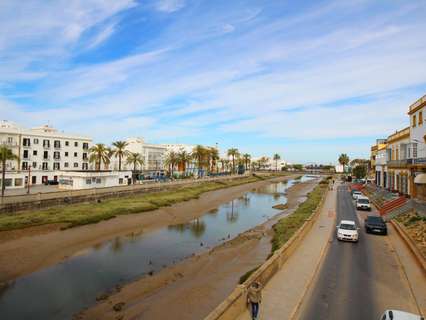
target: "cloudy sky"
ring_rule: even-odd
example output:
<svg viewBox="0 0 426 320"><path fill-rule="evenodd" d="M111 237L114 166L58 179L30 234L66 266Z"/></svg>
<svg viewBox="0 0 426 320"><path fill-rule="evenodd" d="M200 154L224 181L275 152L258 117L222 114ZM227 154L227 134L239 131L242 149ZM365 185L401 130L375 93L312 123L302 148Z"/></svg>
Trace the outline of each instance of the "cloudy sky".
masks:
<svg viewBox="0 0 426 320"><path fill-rule="evenodd" d="M96 142L107 142L132 136L142 136L152 142L218 144L221 149L236 147L255 156L278 153L291 162L335 162L339 153L346 152L352 157L367 157L370 146L377 137L384 137L408 124L407 107L426 92L426 1L356 0L346 1L224 0L88 0L74 1L0 0L0 119L7 119L27 127L37 126L48 122L61 130L92 136Z"/></svg>

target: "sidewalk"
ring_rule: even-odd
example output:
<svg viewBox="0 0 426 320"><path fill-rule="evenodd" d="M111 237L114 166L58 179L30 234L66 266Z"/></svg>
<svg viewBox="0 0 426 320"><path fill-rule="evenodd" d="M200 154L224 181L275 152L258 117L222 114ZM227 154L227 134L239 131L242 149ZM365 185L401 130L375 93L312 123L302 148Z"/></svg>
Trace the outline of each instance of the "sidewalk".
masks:
<svg viewBox="0 0 426 320"><path fill-rule="evenodd" d="M298 306L302 296L304 295L309 284L321 259L323 253L327 247L332 229L334 229L334 221L336 206L336 200L337 196L336 192L338 184L336 184L333 191L329 191L319 217L306 237L299 247L283 266L281 270L272 278L263 290L263 301L260 307L260 319L274 320L277 319L290 319ZM247 320L251 319L248 311L240 316L237 320Z"/></svg>

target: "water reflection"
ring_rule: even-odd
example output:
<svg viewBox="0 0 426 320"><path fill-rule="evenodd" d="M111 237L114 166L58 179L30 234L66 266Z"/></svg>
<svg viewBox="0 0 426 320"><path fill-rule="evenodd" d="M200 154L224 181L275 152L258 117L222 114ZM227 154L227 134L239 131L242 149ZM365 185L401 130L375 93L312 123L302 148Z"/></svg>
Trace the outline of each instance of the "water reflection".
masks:
<svg viewBox="0 0 426 320"><path fill-rule="evenodd" d="M286 183L273 183L246 193L242 197L226 203L198 218L184 224L173 225L151 232L136 232L124 237L118 237L108 242L95 246L89 251L58 264L18 279L6 289L0 287L0 311L1 319L71 319L73 314L95 302L95 296L112 289L117 285L126 283L147 274L158 272L163 268L194 254L199 253L207 247L213 247L234 236L264 222L279 212L271 207L279 203L286 203L285 192L295 181ZM21 308L24 300L27 307Z"/></svg>

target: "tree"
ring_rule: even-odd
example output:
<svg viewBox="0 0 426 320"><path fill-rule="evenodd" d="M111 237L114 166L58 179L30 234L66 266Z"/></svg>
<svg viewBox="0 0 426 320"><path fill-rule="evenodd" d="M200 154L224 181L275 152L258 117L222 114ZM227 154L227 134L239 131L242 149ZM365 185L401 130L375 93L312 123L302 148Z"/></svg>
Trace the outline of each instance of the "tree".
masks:
<svg viewBox="0 0 426 320"><path fill-rule="evenodd" d="M209 157L211 161L211 173L212 171L213 173L215 166L217 170L215 171L218 171L217 161L220 159L219 152L217 148L213 147L210 147L208 151Z"/></svg>
<svg viewBox="0 0 426 320"><path fill-rule="evenodd" d="M122 158L128 155L129 155L129 151L126 151L125 149L128 144L127 142L123 141L116 141L112 143L112 144L114 148L112 151L113 155L119 159L119 171L121 171Z"/></svg>
<svg viewBox="0 0 426 320"><path fill-rule="evenodd" d="M339 157L338 160L339 163L344 166L348 165L350 160L347 154L342 153Z"/></svg>
<svg viewBox="0 0 426 320"><path fill-rule="evenodd" d="M302 171L303 169L303 165L301 164L295 164L294 163L293 168L298 171Z"/></svg>
<svg viewBox="0 0 426 320"><path fill-rule="evenodd" d="M192 154L193 158L197 161L198 171L203 168L203 165L206 161L207 153L207 149L204 147L200 145L198 145L193 149Z"/></svg>
<svg viewBox="0 0 426 320"><path fill-rule="evenodd" d="M177 152L171 151L169 152L168 152L165 158L165 164L169 166L170 176L173 176L174 167L178 162L179 160Z"/></svg>
<svg viewBox="0 0 426 320"><path fill-rule="evenodd" d="M18 161L19 157L13 153L11 149L10 149L6 146L2 145L1 147L0 145L0 159L2 166L2 177L1 182L2 180L1 191L1 196L4 197L5 190L6 186L5 180L6 168L6 162L9 160L14 160Z"/></svg>
<svg viewBox="0 0 426 320"><path fill-rule="evenodd" d="M246 153L242 155L244 162L245 166L245 170L248 170L249 168L250 161L251 159L251 155L247 153Z"/></svg>
<svg viewBox="0 0 426 320"><path fill-rule="evenodd" d="M281 158L280 155L276 153L275 155L274 153L273 160L275 161L276 167L276 171L278 171L278 160L282 159Z"/></svg>
<svg viewBox="0 0 426 320"><path fill-rule="evenodd" d="M237 158L240 154L237 148L230 148L229 150L228 148L227 155L232 157L232 170L234 174L235 172L235 158Z"/></svg>
<svg viewBox="0 0 426 320"><path fill-rule="evenodd" d="M186 167L189 161L191 161L192 157L191 153L188 152L183 149L182 149L177 153L177 157L178 165L180 164L182 167L182 171L185 172L186 172Z"/></svg>
<svg viewBox="0 0 426 320"><path fill-rule="evenodd" d="M136 171L138 165L143 166L144 164L144 160L141 154L139 153L134 153L130 152L127 156L127 161L126 163L133 166L133 171Z"/></svg>
<svg viewBox="0 0 426 320"><path fill-rule="evenodd" d="M103 144L99 143L91 147L89 150L90 155L89 160L91 163L95 162L95 170L101 170L101 166L102 162L106 167L110 162L111 150Z"/></svg>
<svg viewBox="0 0 426 320"><path fill-rule="evenodd" d="M367 166L365 165L359 165L354 168L353 168L352 172L355 176L357 179L361 179L366 177L367 173Z"/></svg>

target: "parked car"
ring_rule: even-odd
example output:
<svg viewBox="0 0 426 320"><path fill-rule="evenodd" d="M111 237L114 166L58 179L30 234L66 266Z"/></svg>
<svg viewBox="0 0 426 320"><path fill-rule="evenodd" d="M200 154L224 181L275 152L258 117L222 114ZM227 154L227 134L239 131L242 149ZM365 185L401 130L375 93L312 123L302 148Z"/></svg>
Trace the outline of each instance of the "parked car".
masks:
<svg viewBox="0 0 426 320"><path fill-rule="evenodd" d="M358 196L356 202L356 206L357 210L364 210L371 211L371 205L369 200L368 197L362 196Z"/></svg>
<svg viewBox="0 0 426 320"><path fill-rule="evenodd" d="M380 320L423 320L425 319L421 316L406 312L397 310L386 310L382 316L381 316Z"/></svg>
<svg viewBox="0 0 426 320"><path fill-rule="evenodd" d="M358 229L360 229L356 226L355 221L349 220L343 220L336 226L337 230L337 238L338 240L347 241L358 242L359 236Z"/></svg>
<svg viewBox="0 0 426 320"><path fill-rule="evenodd" d="M43 183L46 185L57 185L60 183L56 180L47 180Z"/></svg>
<svg viewBox="0 0 426 320"><path fill-rule="evenodd" d="M386 235L387 233L387 227L385 222L382 217L378 216L368 216L365 220L364 224L366 233L377 233Z"/></svg>
<svg viewBox="0 0 426 320"><path fill-rule="evenodd" d="M353 190L352 192L352 196L353 200L357 200L358 197L364 195L358 190Z"/></svg>

